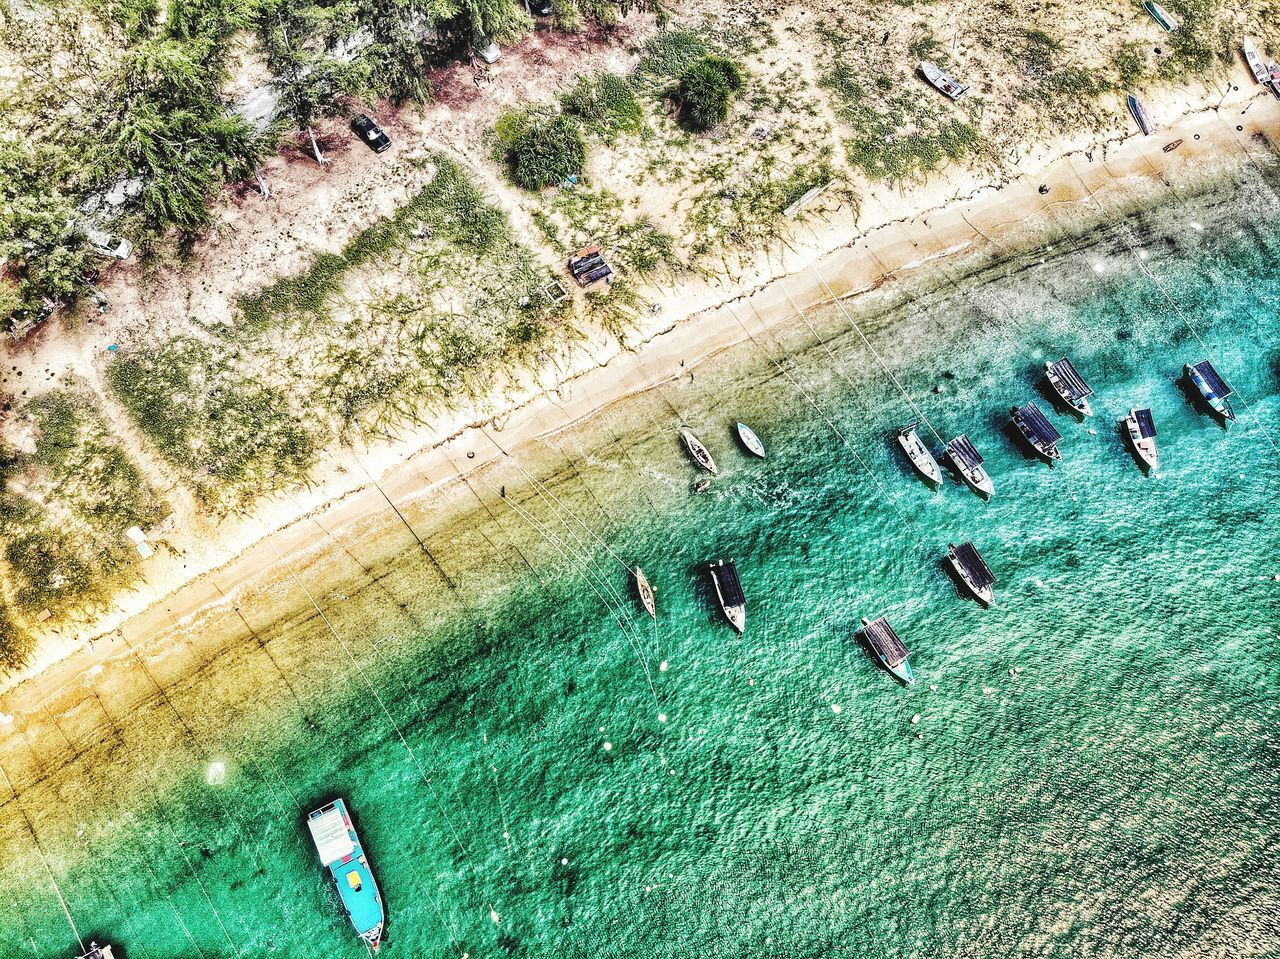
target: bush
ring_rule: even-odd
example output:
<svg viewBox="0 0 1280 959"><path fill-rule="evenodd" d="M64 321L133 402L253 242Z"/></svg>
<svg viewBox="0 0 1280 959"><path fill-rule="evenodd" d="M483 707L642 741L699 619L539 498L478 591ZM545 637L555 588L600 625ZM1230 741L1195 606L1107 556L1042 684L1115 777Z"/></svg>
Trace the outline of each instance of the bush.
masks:
<svg viewBox="0 0 1280 959"><path fill-rule="evenodd" d="M560 115L548 119L534 118L513 135L507 155L512 177L516 184L530 190L537 190L560 183L570 176L580 174L586 165L587 145L578 124L568 116Z"/></svg>
<svg viewBox="0 0 1280 959"><path fill-rule="evenodd" d="M724 121L728 116L733 93L743 86L743 78L738 66L726 58L708 55L702 57L687 68L681 76L674 96L680 108L679 121L686 128L697 131L705 131Z"/></svg>
<svg viewBox="0 0 1280 959"><path fill-rule="evenodd" d="M644 112L631 84L626 78L610 73L604 73L594 78L579 76L573 88L561 96L561 105L564 113L581 119L602 136L607 137L619 132L635 132L644 125Z"/></svg>

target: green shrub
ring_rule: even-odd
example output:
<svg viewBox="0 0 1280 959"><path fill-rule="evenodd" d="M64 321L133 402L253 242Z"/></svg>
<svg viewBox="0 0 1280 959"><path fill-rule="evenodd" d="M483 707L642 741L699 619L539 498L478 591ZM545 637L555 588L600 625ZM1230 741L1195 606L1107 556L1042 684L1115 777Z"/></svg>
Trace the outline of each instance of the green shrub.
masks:
<svg viewBox="0 0 1280 959"><path fill-rule="evenodd" d="M586 141L577 123L570 117L559 115L549 119L536 119L526 125L514 137L507 154L512 178L517 185L530 190L537 190L560 183L570 176L580 174L585 166L587 151Z"/></svg>
<svg viewBox="0 0 1280 959"><path fill-rule="evenodd" d="M635 132L644 125L644 112L631 84L626 78L605 72L594 79L579 75L573 88L560 97L564 113L578 118L588 124L600 135L610 137L619 132Z"/></svg>
<svg viewBox="0 0 1280 959"><path fill-rule="evenodd" d="M684 30L661 32L649 40L645 46L645 52L636 69L641 73L648 74L664 79L678 77L694 62L708 53L707 45L695 32Z"/></svg>
<svg viewBox="0 0 1280 959"><path fill-rule="evenodd" d="M15 622L5 607L0 606L0 671L10 672L21 668L28 660L34 648L34 638Z"/></svg>
<svg viewBox="0 0 1280 959"><path fill-rule="evenodd" d="M733 93L743 86L743 77L736 64L724 57L707 55L694 62L681 75L674 96L680 108L679 119L682 126L695 131L707 131L728 118Z"/></svg>

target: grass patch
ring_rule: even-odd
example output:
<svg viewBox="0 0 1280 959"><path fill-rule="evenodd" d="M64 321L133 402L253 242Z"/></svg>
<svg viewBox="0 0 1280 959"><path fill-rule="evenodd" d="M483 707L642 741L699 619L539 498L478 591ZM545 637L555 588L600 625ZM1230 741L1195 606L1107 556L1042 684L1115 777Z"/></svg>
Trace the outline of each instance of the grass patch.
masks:
<svg viewBox="0 0 1280 959"><path fill-rule="evenodd" d="M675 79L697 60L710 52L706 42L696 32L689 30L664 30L653 37L646 43L643 54L637 66L637 73L662 80Z"/></svg>
<svg viewBox="0 0 1280 959"><path fill-rule="evenodd" d="M22 668L29 660L35 645L33 636L21 626L11 614L7 607L0 605L0 671L11 673Z"/></svg>
<svg viewBox="0 0 1280 959"><path fill-rule="evenodd" d="M124 532L134 525L145 529L163 517L167 509L126 454L113 439L90 394L77 388L54 390L35 399L23 411L34 422L37 438L35 451L14 455L5 467L4 492L0 496L0 536L3 540L9 590L17 610L28 617L48 608L59 621L70 614L104 608L114 590L137 580L140 556Z"/></svg>
<svg viewBox="0 0 1280 959"><path fill-rule="evenodd" d="M247 374L235 350L191 336L179 336L157 342L126 343L106 367L106 380L111 391L166 460L181 470L203 504L221 513L245 507L252 500L302 479L315 457L317 440L280 385L279 369L266 368L261 375Z"/></svg>
<svg viewBox="0 0 1280 959"><path fill-rule="evenodd" d="M565 114L576 118L604 140L612 142L619 134L640 132L645 126L645 114L631 81L615 74L603 73L593 78L578 76L572 89L560 96L561 108Z"/></svg>

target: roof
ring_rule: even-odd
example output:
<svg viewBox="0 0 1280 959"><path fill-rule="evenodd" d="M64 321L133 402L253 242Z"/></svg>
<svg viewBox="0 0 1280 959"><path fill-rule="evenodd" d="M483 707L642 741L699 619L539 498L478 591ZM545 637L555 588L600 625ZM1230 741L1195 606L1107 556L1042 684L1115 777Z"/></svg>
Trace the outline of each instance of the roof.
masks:
<svg viewBox="0 0 1280 959"><path fill-rule="evenodd" d="M711 564L711 572L718 585L723 602L726 607L745 606L745 599L734 562L730 560Z"/></svg>
<svg viewBox="0 0 1280 959"><path fill-rule="evenodd" d="M335 803L310 815L307 824L321 860L326 865L331 865L355 853L355 839L347 823L342 807Z"/></svg>
<svg viewBox="0 0 1280 959"><path fill-rule="evenodd" d="M1017 409L1016 416L1021 422L1021 426L1033 443L1048 446L1054 445L1062 439L1061 435L1047 419L1033 400L1024 406Z"/></svg>
<svg viewBox="0 0 1280 959"><path fill-rule="evenodd" d="M1147 408L1133 410L1136 419L1140 437L1145 438L1151 438L1157 435L1151 409Z"/></svg>
<svg viewBox="0 0 1280 959"><path fill-rule="evenodd" d="M885 617L881 617L871 622L865 624L862 631L864 637L873 650L890 666L898 666L908 657L908 651Z"/></svg>
<svg viewBox="0 0 1280 959"><path fill-rule="evenodd" d="M1231 395L1233 391L1220 376L1208 359L1194 365L1193 370L1202 378L1212 394L1219 398L1225 398Z"/></svg>
<svg viewBox="0 0 1280 959"><path fill-rule="evenodd" d="M951 441L948 445L948 451L961 461L966 468L973 469L983 464L983 459L967 436L962 434Z"/></svg>
<svg viewBox="0 0 1280 959"><path fill-rule="evenodd" d="M974 546L972 542L965 542L953 548L953 553L955 560L962 568L967 578L977 589L994 584L996 580L993 574Z"/></svg>
<svg viewBox="0 0 1280 959"><path fill-rule="evenodd" d="M1084 381L1070 360L1065 357L1050 365L1049 371L1060 381L1061 385L1071 397L1074 402L1093 394L1093 390Z"/></svg>

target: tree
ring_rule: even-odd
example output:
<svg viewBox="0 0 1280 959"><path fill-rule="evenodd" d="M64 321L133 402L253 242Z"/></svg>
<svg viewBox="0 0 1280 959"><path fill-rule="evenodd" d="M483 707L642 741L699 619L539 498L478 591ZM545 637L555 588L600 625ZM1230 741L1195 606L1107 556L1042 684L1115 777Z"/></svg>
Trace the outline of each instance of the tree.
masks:
<svg viewBox="0 0 1280 959"><path fill-rule="evenodd" d="M332 52L340 40L352 35L354 11L345 4L327 7L286 0L277 0L274 4L262 6L259 21L259 33L273 77L272 84L277 94L279 113L308 135L315 158L320 165L326 162L314 135L313 126L318 119L341 112L348 98L368 90L368 64L362 59L346 59Z"/></svg>
<svg viewBox="0 0 1280 959"><path fill-rule="evenodd" d="M25 310L38 313L46 297L56 303L71 302L78 293L87 268L87 256L80 238L74 235L68 224L76 213L72 202L60 194L49 192L30 192L7 199L0 197L0 258L7 261L7 269L16 285L17 304L9 313Z"/></svg>

